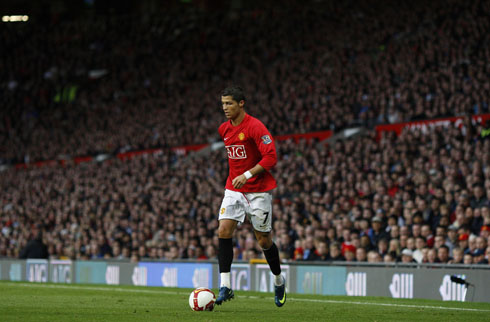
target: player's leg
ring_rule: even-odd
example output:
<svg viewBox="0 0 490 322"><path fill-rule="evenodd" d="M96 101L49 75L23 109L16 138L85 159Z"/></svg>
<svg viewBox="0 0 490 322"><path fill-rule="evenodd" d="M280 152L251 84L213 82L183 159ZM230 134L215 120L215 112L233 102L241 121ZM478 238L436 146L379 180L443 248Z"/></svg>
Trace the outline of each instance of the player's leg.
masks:
<svg viewBox="0 0 490 322"><path fill-rule="evenodd" d="M284 277L281 274L280 260L279 253L278 249L275 243L272 241L270 232L262 232L255 230L255 235L262 249L266 259L272 272L274 276L275 294L275 304L279 307L283 306L286 302L285 281Z"/></svg>
<svg viewBox="0 0 490 322"><path fill-rule="evenodd" d="M233 259L233 245L232 240L233 234L236 229L238 223L242 223L244 221L245 215L244 207L242 205L242 201L243 195L237 192L226 190L224 198L220 209L218 234L219 242L218 257L220 276L220 287L218 296L216 300L216 304L219 305L223 302L233 298L234 294L231 288L231 280L230 276L231 266Z"/></svg>
<svg viewBox="0 0 490 322"><path fill-rule="evenodd" d="M250 213L250 217L258 243L262 249L271 270L274 276L275 290L275 302L278 307L284 305L286 299L285 286L285 282L284 278L281 274L280 260L278 248L271 238L272 222L272 197L271 193L266 192L262 193L253 193L247 194L251 210Z"/></svg>
<svg viewBox="0 0 490 322"><path fill-rule="evenodd" d="M280 261L278 249L275 243L272 241L270 232L262 232L255 230L255 235L259 244L262 249L270 268L272 272L275 276L280 276L281 272ZM282 282L278 277L278 281Z"/></svg>
<svg viewBox="0 0 490 322"><path fill-rule="evenodd" d="M234 220L230 219L223 219L219 221L218 235L219 241L218 258L221 283L220 281L220 287L226 286L231 289L230 275L232 260L233 262L233 248L232 237L235 230L238 222Z"/></svg>
<svg viewBox="0 0 490 322"><path fill-rule="evenodd" d="M234 293L231 287L231 278L230 276L231 266L233 259L233 250L232 237L238 222L231 219L223 219L219 221L218 235L219 239L218 259L219 263L220 279L220 287L218 296L215 303L219 305L228 300L234 298Z"/></svg>

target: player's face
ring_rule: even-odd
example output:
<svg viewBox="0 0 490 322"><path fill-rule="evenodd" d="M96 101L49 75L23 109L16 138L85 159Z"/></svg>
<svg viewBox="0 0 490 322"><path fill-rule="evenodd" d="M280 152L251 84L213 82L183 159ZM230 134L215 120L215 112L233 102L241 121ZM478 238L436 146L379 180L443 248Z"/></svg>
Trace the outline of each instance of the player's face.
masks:
<svg viewBox="0 0 490 322"><path fill-rule="evenodd" d="M240 114L244 105L244 101L242 100L239 102L235 101L232 96L223 96L221 97L223 110L227 119L231 119L232 120L238 117Z"/></svg>

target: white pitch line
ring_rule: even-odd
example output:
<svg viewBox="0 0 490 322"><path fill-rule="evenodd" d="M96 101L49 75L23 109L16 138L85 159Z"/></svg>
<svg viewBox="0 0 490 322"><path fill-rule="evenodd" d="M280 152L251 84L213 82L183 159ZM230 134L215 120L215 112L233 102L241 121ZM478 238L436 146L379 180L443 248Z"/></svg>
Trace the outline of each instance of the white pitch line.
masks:
<svg viewBox="0 0 490 322"><path fill-rule="evenodd" d="M187 293L177 291L159 290L153 290L131 289L118 288L104 287L80 286L70 285L50 285L39 283L4 283L12 286L35 287L49 288L64 289L77 289L81 290L104 291L128 292L139 293L162 294L179 295L183 295Z"/></svg>
<svg viewBox="0 0 490 322"><path fill-rule="evenodd" d="M365 305L376 306L400 307L409 308L414 308L421 309L419 308L428 309L451 310L465 311L486 312L490 312L490 310L482 309L463 308L453 307L434 306L420 305L401 304L387 303L360 302L356 301L351 301L329 300L321 300L309 299L293 298L292 301L316 302L322 303L343 304Z"/></svg>
<svg viewBox="0 0 490 322"><path fill-rule="evenodd" d="M490 312L490 310L484 309L463 308L457 307L432 306L424 305L397 304L393 303L378 303L368 302L350 301L332 300L312 299L294 298L288 297L289 301L310 302L332 304L351 304L356 305L379 306L394 307L422 309L451 310L481 312ZM160 294L183 295L187 295L187 292L178 291L158 290L127 289L123 288L100 287L68 285L49 285L38 283L4 283L4 285L31 287L51 288L62 289L77 289L82 290L105 291L127 292L134 293ZM246 295L239 296L252 299L259 299L262 297Z"/></svg>

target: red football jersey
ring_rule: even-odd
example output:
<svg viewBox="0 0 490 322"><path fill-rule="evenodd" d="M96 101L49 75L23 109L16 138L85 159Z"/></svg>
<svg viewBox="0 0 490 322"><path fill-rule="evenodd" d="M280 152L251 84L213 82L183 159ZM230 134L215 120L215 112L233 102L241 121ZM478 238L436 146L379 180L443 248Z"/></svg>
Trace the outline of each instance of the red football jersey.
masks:
<svg viewBox="0 0 490 322"><path fill-rule="evenodd" d="M229 163L229 174L225 188L230 190L242 192L264 192L275 188L277 185L275 180L269 171L275 166L277 159L275 144L272 136L262 122L246 113L243 121L237 126L233 126L230 121L223 123L219 128L219 132L225 144L227 150ZM232 184L232 180L236 177L253 168L256 164L260 164L265 170L265 171L249 179L243 187L239 189L235 189Z"/></svg>

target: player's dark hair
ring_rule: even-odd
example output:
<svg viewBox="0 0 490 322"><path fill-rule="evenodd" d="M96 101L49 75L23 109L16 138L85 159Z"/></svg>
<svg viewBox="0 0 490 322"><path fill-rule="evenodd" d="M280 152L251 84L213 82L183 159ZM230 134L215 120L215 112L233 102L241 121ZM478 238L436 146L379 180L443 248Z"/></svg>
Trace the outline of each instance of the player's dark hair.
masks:
<svg viewBox="0 0 490 322"><path fill-rule="evenodd" d="M222 91L221 96L231 96L235 102L240 102L241 100L246 101L245 95L243 90L241 87L237 86L229 86Z"/></svg>

